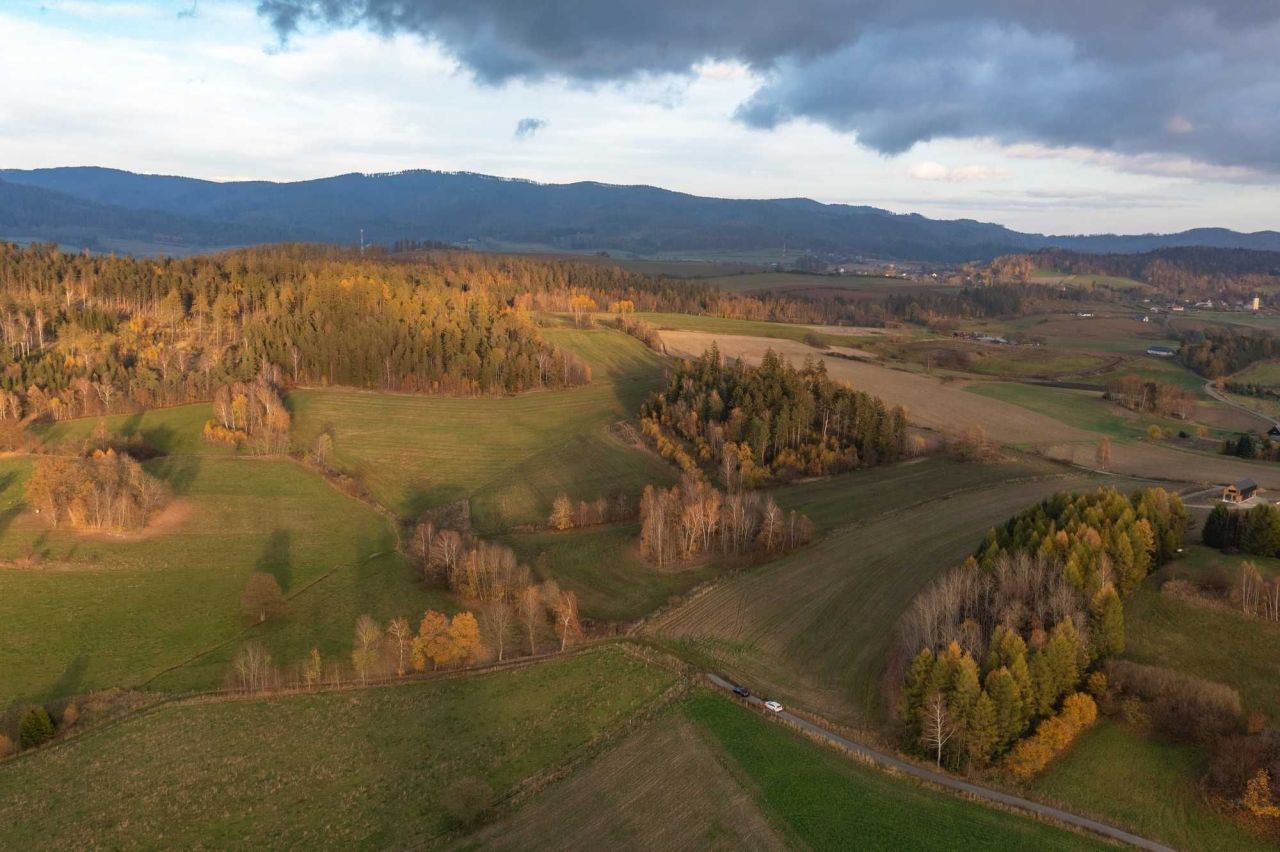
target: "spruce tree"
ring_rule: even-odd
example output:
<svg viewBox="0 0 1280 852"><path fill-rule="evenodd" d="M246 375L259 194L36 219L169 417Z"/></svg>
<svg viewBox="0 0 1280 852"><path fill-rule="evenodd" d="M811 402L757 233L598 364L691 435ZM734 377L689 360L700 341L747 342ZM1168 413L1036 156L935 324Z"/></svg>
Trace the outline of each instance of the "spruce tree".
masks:
<svg viewBox="0 0 1280 852"><path fill-rule="evenodd" d="M23 718L20 724L20 743L23 749L36 747L50 740L54 735L55 731L52 719L46 709L42 705L32 708Z"/></svg>

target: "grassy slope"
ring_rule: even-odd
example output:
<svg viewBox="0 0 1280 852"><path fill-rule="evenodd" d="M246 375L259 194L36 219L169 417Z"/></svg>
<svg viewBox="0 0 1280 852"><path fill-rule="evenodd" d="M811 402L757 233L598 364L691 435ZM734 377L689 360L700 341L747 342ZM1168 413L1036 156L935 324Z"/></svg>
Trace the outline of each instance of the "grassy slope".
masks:
<svg viewBox="0 0 1280 852"><path fill-rule="evenodd" d="M1138 420L1127 418L1101 400L1097 392L1073 390L1037 385L1001 382L969 385L965 390L982 396L1014 404L1051 417L1070 426L1118 438L1135 436L1140 430Z"/></svg>
<svg viewBox="0 0 1280 852"><path fill-rule="evenodd" d="M856 474L843 480L853 494L841 499L814 485L816 499L845 505L853 523L836 529L808 548L730 579L659 620L650 630L741 678L755 689L768 687L834 718L869 723L879 718L878 684L895 623L920 589L939 572L960 561L979 542L985 529L1053 492L1092 484L1081 477L1043 477L1043 469L1001 465L986 471L933 462L934 467L903 465L892 469L908 481L896 486L889 475ZM836 523L834 514L817 513L821 524ZM962 496L949 496L958 489L968 489ZM861 476L870 476L864 489Z"/></svg>
<svg viewBox="0 0 1280 852"><path fill-rule="evenodd" d="M562 587L577 593L582 614L588 618L612 621L634 620L665 604L671 596L683 593L712 574L715 568L708 566L676 571L660 571L640 558L637 548L639 523L630 523L560 532L523 533L507 536L503 540L514 548L520 560L532 566L542 580L553 576Z"/></svg>
<svg viewBox="0 0 1280 852"><path fill-rule="evenodd" d="M1100 842L928 789L869 768L803 739L800 735L764 721L724 697L703 693L696 694L687 705L688 715L712 734L734 768L755 786L766 810L805 848L822 849L1071 849L1104 848Z"/></svg>
<svg viewBox="0 0 1280 852"><path fill-rule="evenodd" d="M287 621L270 631L270 643L280 656L299 656L312 642L333 653L347 646L353 620L362 612L411 615L435 600L412 581L407 567L390 551L393 541L390 527L376 512L345 497L294 463L217 456L161 459L151 463L177 482L188 516L172 529L136 541L86 536L65 529L51 530L30 512L11 517L0 541L0 559L18 559L33 551L41 554L43 569L0 569L0 669L6 673L0 690L6 697L54 697L86 689L137 682L241 631L239 597L249 573L259 568L275 574L286 594L296 594ZM22 484L31 463L23 458L0 463L8 477L0 505L12 512L22 507ZM216 685L223 655L216 655L202 667L166 684L181 687ZM336 568L334 573L303 592L305 586Z"/></svg>
<svg viewBox="0 0 1280 852"><path fill-rule="evenodd" d="M357 473L379 501L396 511L410 515L455 500L471 497L476 528L485 533L544 520L557 493L564 490L576 499L592 499L620 488L637 493L647 482L668 482L674 474L654 455L624 444L607 433L609 424L634 416L641 400L661 382L661 359L633 339L613 330L554 330L546 333L553 341L581 354L593 367L592 384L571 390L497 398L460 398L374 393L349 390L304 390L290 394L300 441L309 442L324 428L333 429L337 461Z"/></svg>
<svg viewBox="0 0 1280 852"><path fill-rule="evenodd" d="M1210 850L1264 849L1270 847L1208 809L1200 799L1195 780L1203 773L1203 756L1198 748L1163 743L1143 738L1116 724L1105 721L1082 737L1064 757L1052 764L1033 786L1038 792L1075 808L1130 827L1140 833L1183 849Z"/></svg>
<svg viewBox="0 0 1280 852"><path fill-rule="evenodd" d="M1036 789L1079 808L1097 813L1182 848L1207 849L1263 848L1263 844L1205 806L1196 786L1204 771L1204 751L1193 745L1177 745L1143 737L1115 724L1103 723L1036 781ZM1150 587L1142 589L1126 603L1127 657L1143 663L1162 666L1228 685L1239 691L1247 709L1259 709L1271 714L1280 703L1280 625L1247 620L1233 612L1212 609L1166 596ZM1241 557L1225 557L1205 547L1190 547L1184 559L1160 569L1150 586L1171 578L1233 582ZM1275 572L1277 560L1258 560L1267 573Z"/></svg>
<svg viewBox="0 0 1280 852"><path fill-rule="evenodd" d="M1126 610L1127 656L1140 662L1168 667L1231 686L1239 692L1247 710L1262 710L1272 717L1280 706L1280 624L1249 620L1234 612L1208 608L1189 602L1175 599L1150 589L1142 589L1128 602Z"/></svg>
<svg viewBox="0 0 1280 852"><path fill-rule="evenodd" d="M786 850L784 838L770 825L751 791L725 770L704 733L678 709L672 709L614 749L562 782L553 785L510 816L463 840L463 848L505 849L748 850Z"/></svg>
<svg viewBox="0 0 1280 852"><path fill-rule="evenodd" d="M1280 362L1274 361L1256 363L1231 377L1231 381L1245 382L1270 386L1280 386Z"/></svg>
<svg viewBox="0 0 1280 852"><path fill-rule="evenodd" d="M617 649L604 650L511 672L379 689L169 707L0 767L0 811L23 817L0 822L0 847L165 847L380 848L417 846L448 827L441 801L451 785L464 776L480 777L502 796L531 775L559 766L654 701L673 680L669 673L648 667Z"/></svg>

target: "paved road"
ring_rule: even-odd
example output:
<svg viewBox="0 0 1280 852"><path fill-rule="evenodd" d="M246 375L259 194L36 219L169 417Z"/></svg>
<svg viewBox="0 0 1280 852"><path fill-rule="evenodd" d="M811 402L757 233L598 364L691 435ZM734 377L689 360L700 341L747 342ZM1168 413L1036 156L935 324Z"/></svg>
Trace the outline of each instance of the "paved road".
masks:
<svg viewBox="0 0 1280 852"><path fill-rule="evenodd" d="M1222 403L1246 413L1263 421L1269 426L1276 425L1276 421L1267 416L1236 402L1220 392L1215 386L1213 381L1207 381L1204 386L1205 392L1214 399Z"/></svg>
<svg viewBox="0 0 1280 852"><path fill-rule="evenodd" d="M785 711L773 714L817 737L839 746L876 764L928 782L973 796L1081 828L1136 847L1157 852L1175 852L1171 848L1107 824L1027 799L1011 795L966 781L939 771L929 770L853 741ZM725 690L732 690L735 685L717 675L709 673L705 675L711 683ZM745 702L758 707L763 706L763 699L752 695Z"/></svg>

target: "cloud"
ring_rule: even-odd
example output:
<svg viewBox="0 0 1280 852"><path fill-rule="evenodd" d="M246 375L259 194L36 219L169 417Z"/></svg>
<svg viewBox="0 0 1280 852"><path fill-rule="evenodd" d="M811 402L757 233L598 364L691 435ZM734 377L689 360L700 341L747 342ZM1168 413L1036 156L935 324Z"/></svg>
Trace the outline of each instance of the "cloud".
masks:
<svg viewBox="0 0 1280 852"><path fill-rule="evenodd" d="M517 123L514 133L515 138L520 139L528 139L547 126L548 122L546 119L534 117L521 118Z"/></svg>
<svg viewBox="0 0 1280 852"><path fill-rule="evenodd" d="M949 167L933 161L924 161L912 165L908 170L909 177L919 180L954 183L971 182L986 182L1003 180L1009 177L1008 170L978 165L970 165L955 167Z"/></svg>
<svg viewBox="0 0 1280 852"><path fill-rule="evenodd" d="M709 69L741 68L759 82L735 113L748 127L771 128L793 121L813 121L852 135L864 146L896 155L930 139L990 138L1002 144L1035 144L1051 148L1081 147L1128 156L1165 155L1200 163L1280 174L1280 3L1243 0L1079 0L1071 3L1026 3L1019 0L794 0L783 16L773 0L622 0L585 4L575 0L259 0L258 9L284 39L303 27L364 27L381 34L410 33L441 47L483 84L499 85L512 80L558 79L590 85L661 75L697 75Z"/></svg>

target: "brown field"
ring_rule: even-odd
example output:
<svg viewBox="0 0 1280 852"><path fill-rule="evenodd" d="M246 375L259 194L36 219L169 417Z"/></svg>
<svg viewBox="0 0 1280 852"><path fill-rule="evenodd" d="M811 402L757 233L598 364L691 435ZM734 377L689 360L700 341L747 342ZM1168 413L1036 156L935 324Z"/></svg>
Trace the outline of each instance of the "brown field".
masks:
<svg viewBox="0 0 1280 852"><path fill-rule="evenodd" d="M788 701L844 722L873 724L882 716L878 686L896 622L922 587L940 572L957 563L976 547L987 529L1054 492L1094 487L1099 481L1094 477L1066 475L1031 476L1012 468L1003 482L956 490L945 472L931 481L920 483L916 492L901 503L889 502L824 536L817 544L723 582L656 621L647 630L706 657L709 663L737 677L753 691L772 690ZM882 483L878 487L887 494L893 490ZM910 476L911 465L898 468Z"/></svg>
<svg viewBox="0 0 1280 852"><path fill-rule="evenodd" d="M1015 445L1092 440L1089 433L1063 425L1055 420L1015 405L979 398L964 392L960 382L946 384L932 377L853 360L827 357L825 361L830 376L879 397L889 404L903 406L913 424L951 433L971 427L983 428L993 440ZM797 341L692 332L662 331L662 337L670 353L687 357L699 355L714 342L726 356L757 362L771 348L798 363L806 357L823 357L821 352Z"/></svg>
<svg viewBox="0 0 1280 852"><path fill-rule="evenodd" d="M824 357L829 375L877 396L890 405L902 405L912 424L952 435L973 427L982 429L990 440L1003 444L1034 450L1051 458L1092 467L1099 433L1071 426L1051 417L1017 405L965 392L965 381L944 381L930 376L839 357ZM1189 483L1221 483L1249 476L1265 488L1280 490L1280 465L1184 451L1168 446L1132 441L1115 442L1111 470L1117 473ZM806 357L823 357L823 353L798 341L684 331L662 331L669 353L687 357L701 354L714 341L724 355L756 362L771 348L798 363Z"/></svg>
<svg viewBox="0 0 1280 852"><path fill-rule="evenodd" d="M462 841L462 847L518 850L544 848L568 849L779 850L787 848L748 792L723 767L697 728L681 714L670 714L628 738L623 744L565 780L552 786L509 817Z"/></svg>

